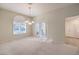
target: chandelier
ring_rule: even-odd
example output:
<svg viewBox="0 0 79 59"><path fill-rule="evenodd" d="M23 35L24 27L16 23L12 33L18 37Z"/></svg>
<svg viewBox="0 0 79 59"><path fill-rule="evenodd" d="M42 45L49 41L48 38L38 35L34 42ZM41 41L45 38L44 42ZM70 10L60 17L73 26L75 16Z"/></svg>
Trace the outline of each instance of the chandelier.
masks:
<svg viewBox="0 0 79 59"><path fill-rule="evenodd" d="M32 11L32 3L28 3L28 6L29 14L31 17Z"/></svg>
<svg viewBox="0 0 79 59"><path fill-rule="evenodd" d="M29 15L32 16L32 3L28 3L27 6L29 11ZM31 25L35 22L33 21L28 21L27 19L26 23L29 23L27 24Z"/></svg>

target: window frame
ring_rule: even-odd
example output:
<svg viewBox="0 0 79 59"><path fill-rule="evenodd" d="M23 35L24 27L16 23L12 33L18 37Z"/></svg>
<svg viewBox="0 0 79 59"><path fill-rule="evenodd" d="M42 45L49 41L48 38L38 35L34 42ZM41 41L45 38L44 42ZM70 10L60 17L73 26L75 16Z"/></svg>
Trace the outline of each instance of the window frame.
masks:
<svg viewBox="0 0 79 59"><path fill-rule="evenodd" d="M23 34L27 32L27 24L23 22L22 23L20 22L15 22L17 23L17 24L15 24L14 23L13 21L13 33L15 35ZM17 32L16 30L14 33L14 25L16 26L18 26L16 25L19 24L18 27L19 25L19 31ZM22 32L20 26L21 28L21 26L25 28L25 31ZM24 26L21 25L24 24Z"/></svg>
<svg viewBox="0 0 79 59"><path fill-rule="evenodd" d="M25 17L18 15L17 15L13 17L12 26L12 35L19 35L27 33L28 29L27 31L27 23L24 22L26 21ZM14 22L18 23L24 23L26 26L25 32L15 34L14 31ZM19 22L17 22L18 20L17 19L19 18ZM21 22L21 21L22 21L23 22Z"/></svg>

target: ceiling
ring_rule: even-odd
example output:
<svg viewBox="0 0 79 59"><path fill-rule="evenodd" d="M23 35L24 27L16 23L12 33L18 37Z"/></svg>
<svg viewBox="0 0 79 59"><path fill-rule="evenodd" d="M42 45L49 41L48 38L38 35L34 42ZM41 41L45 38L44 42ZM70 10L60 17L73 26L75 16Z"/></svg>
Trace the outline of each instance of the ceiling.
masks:
<svg viewBox="0 0 79 59"><path fill-rule="evenodd" d="M51 11L52 11L59 8L65 7L71 5L71 2L70 4L64 3L56 3L58 4L54 3L32 3L32 11L31 15L29 13L29 11L27 7L27 3L0 3L0 8L6 9L14 12L20 13L25 15L32 16L33 18L33 16L37 16L48 12Z"/></svg>

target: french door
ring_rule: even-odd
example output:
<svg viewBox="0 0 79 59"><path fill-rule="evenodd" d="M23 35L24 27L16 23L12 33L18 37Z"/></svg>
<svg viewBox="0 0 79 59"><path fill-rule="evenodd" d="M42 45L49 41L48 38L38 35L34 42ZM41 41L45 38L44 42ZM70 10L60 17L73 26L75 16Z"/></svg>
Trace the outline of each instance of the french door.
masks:
<svg viewBox="0 0 79 59"><path fill-rule="evenodd" d="M42 22L38 23L37 22L35 26L36 32L36 36L40 38L45 38L46 36L46 23Z"/></svg>

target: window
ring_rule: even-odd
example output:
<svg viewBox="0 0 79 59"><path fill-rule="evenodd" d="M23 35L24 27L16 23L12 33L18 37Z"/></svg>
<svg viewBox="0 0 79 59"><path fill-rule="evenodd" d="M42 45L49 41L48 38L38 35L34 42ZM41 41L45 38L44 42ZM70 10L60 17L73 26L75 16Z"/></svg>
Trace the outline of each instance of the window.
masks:
<svg viewBox="0 0 79 59"><path fill-rule="evenodd" d="M16 35L14 34L19 34L26 33L27 29L26 31L27 28L26 27L25 18L21 16L15 16L13 22L13 34Z"/></svg>
<svg viewBox="0 0 79 59"><path fill-rule="evenodd" d="M15 22L13 25L13 33L16 34L26 33L26 23L21 23Z"/></svg>

